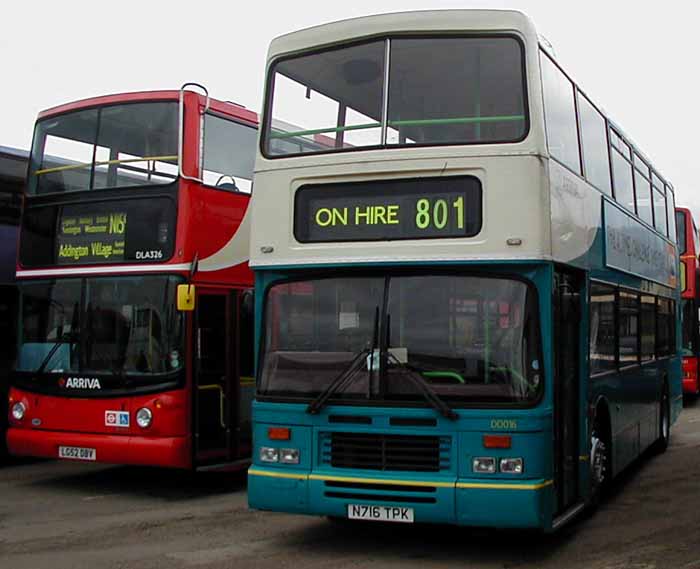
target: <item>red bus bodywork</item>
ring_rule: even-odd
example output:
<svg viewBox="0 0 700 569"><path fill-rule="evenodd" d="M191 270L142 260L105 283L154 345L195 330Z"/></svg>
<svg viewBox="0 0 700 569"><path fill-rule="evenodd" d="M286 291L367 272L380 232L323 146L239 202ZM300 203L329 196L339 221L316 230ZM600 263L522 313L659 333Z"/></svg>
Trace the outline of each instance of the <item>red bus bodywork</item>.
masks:
<svg viewBox="0 0 700 569"><path fill-rule="evenodd" d="M253 276L247 261L248 227L246 217L250 194L205 185L202 181L187 178L203 178L201 148L205 113L257 130L257 114L238 105L215 100L188 90L175 90L111 95L66 104L40 113L39 120L61 116L74 111L125 104L169 101L180 104L181 175L172 183L177 195L176 227L172 257L167 260L114 264L26 267L18 256L17 277L20 283L70 278L169 275L195 285L197 299L195 311L182 313L184 320L183 380L180 385L162 391L153 388L134 394L125 388L117 395L54 392L48 393L11 385L9 396L10 415L7 442L11 454L59 459L59 447L95 449L91 460L107 463L162 466L188 469L198 467L245 467L250 453L250 439L239 415L247 400L243 392L252 391L252 378L245 375L240 364L243 347L225 347L227 383L204 385L198 379L196 348L202 343L198 311L212 298L227 312L218 314L227 340L239 342L247 333L240 317L246 294L252 292ZM222 436L220 446L198 447L197 402L211 391L215 400L207 409L220 405ZM152 412L152 423L144 429L136 423L136 411L144 408ZM73 378L54 372L51 389L57 391ZM72 193L71 200L88 199L106 189ZM12 416L12 408L20 401L26 409L21 421ZM128 425L116 426L113 419L121 413ZM26 194L25 209L40 197ZM246 252L236 257L235 251Z"/></svg>
<svg viewBox="0 0 700 569"><path fill-rule="evenodd" d="M676 212L681 265L682 311L682 353L683 389L685 394L696 396L700 391L699 364L700 350L698 332L698 295L700 291L698 284L698 232L692 214L687 208L677 207Z"/></svg>

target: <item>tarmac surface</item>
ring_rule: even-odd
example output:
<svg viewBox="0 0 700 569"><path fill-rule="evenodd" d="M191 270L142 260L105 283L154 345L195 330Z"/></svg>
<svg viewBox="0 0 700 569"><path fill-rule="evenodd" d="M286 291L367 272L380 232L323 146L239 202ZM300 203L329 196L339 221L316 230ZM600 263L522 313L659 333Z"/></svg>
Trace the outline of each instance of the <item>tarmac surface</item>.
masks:
<svg viewBox="0 0 700 569"><path fill-rule="evenodd" d="M645 457L623 474L595 514L584 517L550 537L532 532L474 530L441 526L365 523L335 523L319 518L251 511L247 507L245 474L192 474L168 470L47 461L14 461L0 467L0 568L25 569L100 568L297 568L474 568L700 569L700 402L690 402L672 432L671 446L664 455Z"/></svg>

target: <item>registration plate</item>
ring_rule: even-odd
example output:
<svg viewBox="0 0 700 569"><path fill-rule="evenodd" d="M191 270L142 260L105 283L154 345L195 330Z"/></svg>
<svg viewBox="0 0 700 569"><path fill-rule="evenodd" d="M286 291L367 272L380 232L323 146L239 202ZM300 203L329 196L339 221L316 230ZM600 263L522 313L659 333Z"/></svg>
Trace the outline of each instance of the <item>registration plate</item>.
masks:
<svg viewBox="0 0 700 569"><path fill-rule="evenodd" d="M350 504L348 507L348 518L353 519L379 521L391 522L414 523L414 512L412 508L388 506L368 505Z"/></svg>
<svg viewBox="0 0 700 569"><path fill-rule="evenodd" d="M65 446L59 446L58 453L59 458L89 461L96 461L96 449L92 448Z"/></svg>

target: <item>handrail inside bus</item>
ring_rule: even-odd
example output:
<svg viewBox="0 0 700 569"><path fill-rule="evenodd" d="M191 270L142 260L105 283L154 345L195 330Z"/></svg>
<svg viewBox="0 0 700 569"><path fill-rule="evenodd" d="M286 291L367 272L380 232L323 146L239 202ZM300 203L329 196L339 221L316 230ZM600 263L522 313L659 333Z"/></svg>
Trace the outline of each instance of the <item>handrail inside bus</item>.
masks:
<svg viewBox="0 0 700 569"><path fill-rule="evenodd" d="M459 117L439 119L416 119L396 120L387 122L389 127L442 125L451 124L476 124L498 122L508 122L512 121L525 120L525 115L504 115L500 116L464 117ZM290 132L274 131L268 136L278 139L291 138L297 136L305 136L318 134L343 132L381 127L381 122L363 124L295 131Z"/></svg>
<svg viewBox="0 0 700 569"><path fill-rule="evenodd" d="M207 385L202 385L198 386L198 389L204 391L209 391L213 390L219 392L219 404L220 408L219 410L220 416L219 418L220 422L220 426L225 430L226 426L224 419L224 402L225 396L223 388L217 384L209 384Z"/></svg>
<svg viewBox="0 0 700 569"><path fill-rule="evenodd" d="M147 161L156 161L169 162L177 160L177 155L170 155L166 156L149 156L138 158L120 159L83 163L73 164L38 170L33 174L38 176L45 174L87 167L94 165L96 166L109 165Z"/></svg>
<svg viewBox="0 0 700 569"><path fill-rule="evenodd" d="M462 384L466 383L465 379L457 372L449 371L425 371L420 374L428 378L449 378L457 380L458 382Z"/></svg>
<svg viewBox="0 0 700 569"><path fill-rule="evenodd" d="M451 378L456 380L462 384L466 383L465 379L459 373L452 371L424 371L420 374L428 378ZM490 371L499 372L508 372L518 380L529 388L530 384L523 375L509 367L496 367L490 369Z"/></svg>

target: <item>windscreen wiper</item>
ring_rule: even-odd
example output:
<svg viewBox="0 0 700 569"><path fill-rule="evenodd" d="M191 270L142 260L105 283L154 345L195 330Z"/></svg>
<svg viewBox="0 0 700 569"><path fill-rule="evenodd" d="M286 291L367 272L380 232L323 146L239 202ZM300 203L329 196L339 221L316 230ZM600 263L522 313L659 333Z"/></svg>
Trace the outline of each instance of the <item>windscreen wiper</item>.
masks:
<svg viewBox="0 0 700 569"><path fill-rule="evenodd" d="M419 389L425 398L433 408L446 418L453 421L458 419L458 414L444 401L437 394L425 381L419 371L408 364L401 361L389 350L387 354L389 360L397 365L401 369L406 372L405 376Z"/></svg>
<svg viewBox="0 0 700 569"><path fill-rule="evenodd" d="M369 357L370 374L369 379L371 385L375 347L378 340L378 328L379 310L377 306L375 310L375 317L373 327L373 338L371 346L362 350L355 355L349 365L307 406L306 412L310 414L318 414L331 396L335 393L342 390L355 377L357 372L361 369L368 355Z"/></svg>
<svg viewBox="0 0 700 569"><path fill-rule="evenodd" d="M72 340L77 337L77 334L71 331L63 334L56 339L54 344L45 357L42 361L40 365L34 373L39 374L43 373L44 370L60 346L67 342Z"/></svg>

